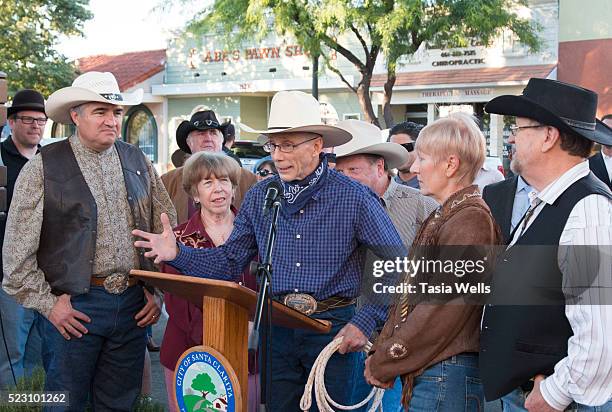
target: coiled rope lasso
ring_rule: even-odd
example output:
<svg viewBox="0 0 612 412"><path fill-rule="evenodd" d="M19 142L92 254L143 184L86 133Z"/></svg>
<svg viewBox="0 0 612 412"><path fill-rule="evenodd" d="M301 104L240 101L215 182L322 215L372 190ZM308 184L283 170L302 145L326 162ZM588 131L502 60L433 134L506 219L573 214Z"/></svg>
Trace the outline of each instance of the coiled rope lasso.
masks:
<svg viewBox="0 0 612 412"><path fill-rule="evenodd" d="M329 360L340 346L343 338L339 337L326 346L318 356L309 375L302 398L300 402L300 407L302 411L308 411L312 404L312 390L314 385L315 398L317 406L320 412L335 412L336 408L340 410L354 410L360 408L365 405L373 398L372 404L367 412L375 412L377 409L382 412L382 400L384 393L384 389L373 387L368 396L358 404L349 406L339 404L330 397L326 389L324 379L325 369ZM363 350L367 353L370 349L372 344L368 342Z"/></svg>

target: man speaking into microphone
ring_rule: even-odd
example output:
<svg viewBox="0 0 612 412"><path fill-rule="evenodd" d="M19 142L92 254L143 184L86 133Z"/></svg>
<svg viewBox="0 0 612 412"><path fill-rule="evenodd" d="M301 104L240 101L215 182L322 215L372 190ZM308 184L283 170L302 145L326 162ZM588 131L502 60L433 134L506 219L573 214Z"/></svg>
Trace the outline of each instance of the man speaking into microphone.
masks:
<svg viewBox="0 0 612 412"><path fill-rule="evenodd" d="M150 249L145 255L158 263L164 261L185 274L223 280L232 280L238 277L255 256L263 256L272 213L262 214L266 194L273 195L273 182L282 186L281 208L277 224L276 245L273 251L271 291L273 298L301 310L310 316L332 321L332 333L324 334L273 326L271 348L272 380L271 411L296 411L310 370L320 351L336 337L343 336L340 354L333 355L326 369L326 383L329 394L338 403L347 404L350 400L354 372L359 358L355 352L362 349L378 324L385 322L387 306L367 300L356 310L355 300L360 293L365 252L368 248L384 260L406 256L401 239L376 195L365 186L328 168L327 161L322 154L323 148L342 145L352 138L348 131L321 123L319 104L314 97L299 91L284 91L276 94L272 100L267 130L257 131L243 125L244 131L266 135L269 139L263 149L270 152L279 175L258 183L247 193L235 221L234 230L225 244L215 249L194 249L177 244L168 220L163 216L164 232L158 235L139 231L132 232L145 240L135 242L135 246Z"/></svg>

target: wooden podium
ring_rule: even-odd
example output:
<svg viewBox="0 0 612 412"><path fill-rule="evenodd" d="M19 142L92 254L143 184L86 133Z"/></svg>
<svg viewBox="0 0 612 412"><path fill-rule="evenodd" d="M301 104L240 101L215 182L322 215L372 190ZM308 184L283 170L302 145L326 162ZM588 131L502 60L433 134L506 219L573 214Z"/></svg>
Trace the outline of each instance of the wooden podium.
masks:
<svg viewBox="0 0 612 412"><path fill-rule="evenodd" d="M203 345L211 347L224 356L236 372L240 388L241 395L236 410L246 412L248 388L248 352L247 348L248 332L248 323L254 316L257 300L257 294L252 290L233 282L207 279L203 278L137 270L133 270L129 273L136 278L142 280L155 287L180 297L202 308L203 312ZM322 333L329 333L331 326L328 322L323 322L309 317L278 302L273 301L272 314L272 324L284 327L316 331Z"/></svg>

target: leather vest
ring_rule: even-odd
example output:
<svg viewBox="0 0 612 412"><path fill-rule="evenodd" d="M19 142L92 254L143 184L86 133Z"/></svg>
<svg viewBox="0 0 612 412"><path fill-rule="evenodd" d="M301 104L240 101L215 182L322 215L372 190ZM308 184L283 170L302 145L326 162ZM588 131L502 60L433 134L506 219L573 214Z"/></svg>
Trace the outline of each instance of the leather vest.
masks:
<svg viewBox="0 0 612 412"><path fill-rule="evenodd" d="M83 176L68 140L64 140L41 148L44 174L44 199L43 220L37 257L39 265L51 287L54 294L68 293L73 296L89 292L95 254L97 222L97 205ZM135 227L145 231L152 231L151 199L151 177L149 176L146 158L140 149L117 139L115 145L122 167L128 202ZM144 257L144 251L139 251L140 270L154 270L153 262Z"/></svg>
<svg viewBox="0 0 612 412"><path fill-rule="evenodd" d="M486 306L482 322L480 342L480 369L486 399L490 401L501 397L527 382L538 374L549 375L553 373L555 364L567 355L567 343L573 333L565 313L565 300L562 288L563 275L558 264L558 247L560 238L571 211L580 200L592 194L598 194L612 198L605 185L591 173L573 184L551 205L545 205L536 219L515 244L504 253L499 260L493 276L492 299L496 304ZM501 291L502 296L496 295L496 291Z"/></svg>

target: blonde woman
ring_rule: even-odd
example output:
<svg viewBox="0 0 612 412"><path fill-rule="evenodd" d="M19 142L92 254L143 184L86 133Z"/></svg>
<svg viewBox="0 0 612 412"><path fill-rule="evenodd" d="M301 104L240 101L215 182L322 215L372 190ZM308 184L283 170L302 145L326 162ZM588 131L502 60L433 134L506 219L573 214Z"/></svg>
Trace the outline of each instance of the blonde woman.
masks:
<svg viewBox="0 0 612 412"><path fill-rule="evenodd" d="M478 370L479 329L482 307L478 305L456 304L414 304L407 295L403 295L388 319L366 362L365 376L369 383L381 387L390 387L397 376L401 376L403 383L402 405L412 411L433 411L482 410L484 405L483 393ZM429 260L442 259L437 253L446 253L451 245L494 245L500 242L499 230L476 185L471 185L485 159L485 139L473 119L465 114L454 114L433 123L422 130L416 143L416 159L410 170L417 175L422 194L432 196L441 206L429 216L420 229L411 249L411 259L419 259L425 257ZM414 279L418 279L422 273L417 273Z"/></svg>

